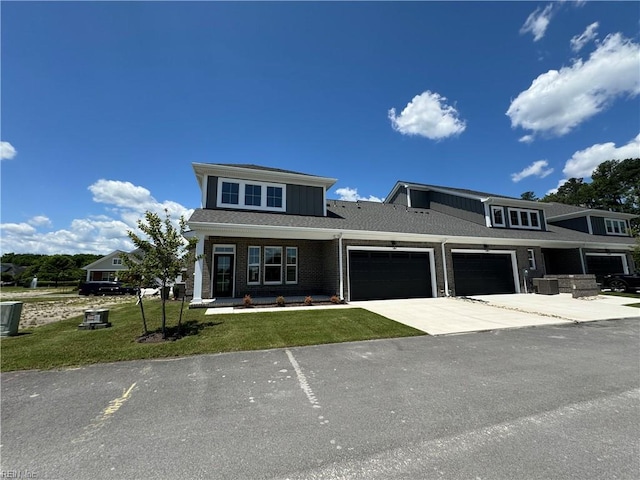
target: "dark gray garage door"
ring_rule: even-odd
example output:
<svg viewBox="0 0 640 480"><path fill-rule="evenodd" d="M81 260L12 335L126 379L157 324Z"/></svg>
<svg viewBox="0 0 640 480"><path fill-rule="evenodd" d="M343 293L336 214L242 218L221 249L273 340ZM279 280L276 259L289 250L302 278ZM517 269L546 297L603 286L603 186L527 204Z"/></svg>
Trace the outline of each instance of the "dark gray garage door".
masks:
<svg viewBox="0 0 640 480"><path fill-rule="evenodd" d="M418 252L351 251L349 256L350 290L350 300L397 299L431 297L432 293L429 254Z"/></svg>
<svg viewBox="0 0 640 480"><path fill-rule="evenodd" d="M492 294L515 293L515 288L512 264L512 258L510 254L477 253L453 253L453 265L456 296L462 296Z"/></svg>
<svg viewBox="0 0 640 480"><path fill-rule="evenodd" d="M615 273L624 273L622 257L616 256L586 255L586 261L587 273L594 274L596 275L596 279L600 284L604 275Z"/></svg>

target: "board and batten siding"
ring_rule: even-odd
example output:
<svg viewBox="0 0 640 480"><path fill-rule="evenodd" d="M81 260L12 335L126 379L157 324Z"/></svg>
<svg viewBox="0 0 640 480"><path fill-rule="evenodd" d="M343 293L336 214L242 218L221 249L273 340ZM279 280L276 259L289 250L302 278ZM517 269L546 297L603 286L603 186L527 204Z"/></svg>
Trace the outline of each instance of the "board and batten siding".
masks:
<svg viewBox="0 0 640 480"><path fill-rule="evenodd" d="M556 221L551 222L552 224L575 231L579 231L585 233L589 233L588 223L586 217L578 217L564 220Z"/></svg>
<svg viewBox="0 0 640 480"><path fill-rule="evenodd" d="M432 191L430 194L430 207L432 210L473 222L481 225L485 225L485 216L484 205L478 200ZM413 190L412 192L412 201L413 199Z"/></svg>

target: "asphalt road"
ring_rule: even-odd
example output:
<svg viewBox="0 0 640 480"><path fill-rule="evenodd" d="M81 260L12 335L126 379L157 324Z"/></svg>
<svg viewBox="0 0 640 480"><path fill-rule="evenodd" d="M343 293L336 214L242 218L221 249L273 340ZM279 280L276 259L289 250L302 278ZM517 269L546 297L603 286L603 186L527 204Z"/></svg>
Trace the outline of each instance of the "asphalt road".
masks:
<svg viewBox="0 0 640 480"><path fill-rule="evenodd" d="M420 337L252 352L200 356L174 360L123 362L62 371L5 373L1 377L1 478L55 479L421 479L640 479L640 322L636 319L436 337Z"/></svg>

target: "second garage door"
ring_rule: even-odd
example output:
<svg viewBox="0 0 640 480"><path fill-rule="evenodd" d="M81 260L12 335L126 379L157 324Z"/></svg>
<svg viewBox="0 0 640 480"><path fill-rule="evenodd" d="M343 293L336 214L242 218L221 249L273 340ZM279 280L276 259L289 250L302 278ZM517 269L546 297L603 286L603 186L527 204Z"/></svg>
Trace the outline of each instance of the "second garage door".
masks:
<svg viewBox="0 0 640 480"><path fill-rule="evenodd" d="M454 252L452 255L456 296L464 296L493 294L516 293L513 271L512 256L508 253L468 253Z"/></svg>
<svg viewBox="0 0 640 480"><path fill-rule="evenodd" d="M349 253L350 297L351 301L364 300L412 298L432 297L432 291L429 252L365 251L354 250Z"/></svg>
<svg viewBox="0 0 640 480"><path fill-rule="evenodd" d="M595 274L597 280L600 284L604 275L616 273L626 273L625 270L622 256L618 255L613 255L609 256L586 254L586 261L587 273Z"/></svg>

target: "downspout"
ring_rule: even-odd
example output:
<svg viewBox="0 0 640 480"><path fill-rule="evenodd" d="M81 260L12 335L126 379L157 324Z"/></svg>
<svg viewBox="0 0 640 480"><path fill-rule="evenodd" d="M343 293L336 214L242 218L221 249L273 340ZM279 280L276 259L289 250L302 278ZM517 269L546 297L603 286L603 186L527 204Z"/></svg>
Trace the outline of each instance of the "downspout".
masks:
<svg viewBox="0 0 640 480"><path fill-rule="evenodd" d="M583 251L583 247L579 247L579 252L582 270L582 274L586 274L586 268L585 264Z"/></svg>
<svg viewBox="0 0 640 480"><path fill-rule="evenodd" d="M343 244L342 240L343 240L342 232L338 235L339 251L339 292L340 302L344 301L344 289L343 268Z"/></svg>
<svg viewBox="0 0 640 480"><path fill-rule="evenodd" d="M446 238L441 244L442 257L443 261L444 284L445 296L448 297L450 296L449 286L448 282L447 265L445 247L447 240Z"/></svg>

